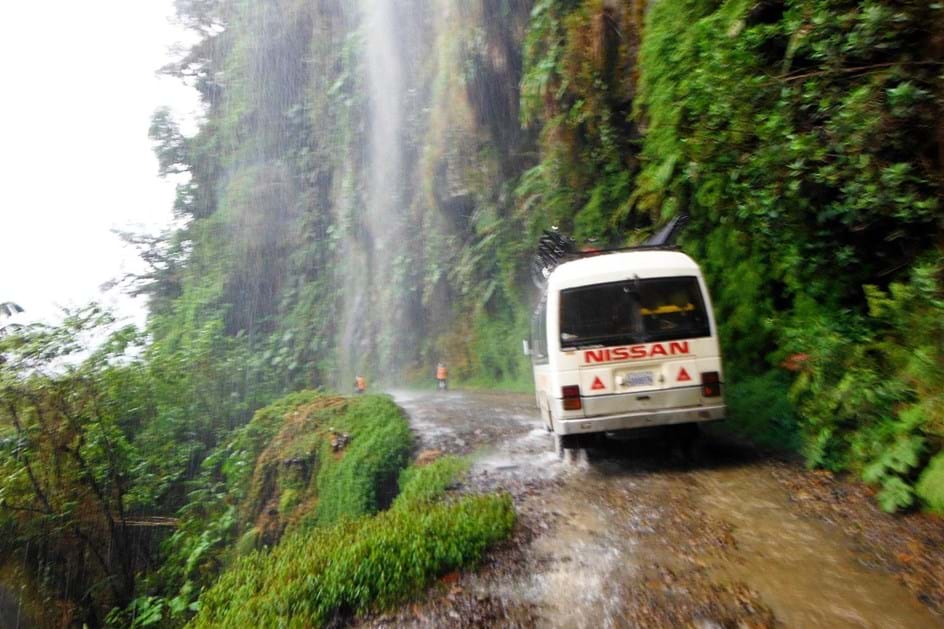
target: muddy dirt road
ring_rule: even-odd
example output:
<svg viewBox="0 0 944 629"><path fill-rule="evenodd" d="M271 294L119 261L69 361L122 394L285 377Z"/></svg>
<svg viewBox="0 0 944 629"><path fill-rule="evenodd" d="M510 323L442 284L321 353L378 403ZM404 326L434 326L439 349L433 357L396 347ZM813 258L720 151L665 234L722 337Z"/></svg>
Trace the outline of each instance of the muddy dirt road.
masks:
<svg viewBox="0 0 944 629"><path fill-rule="evenodd" d="M919 516L892 518L876 511L864 488L804 470L796 463L766 456L713 435L705 435L695 457L687 457L667 439L613 443L576 465L559 462L553 452L551 439L538 422L531 396L493 393L398 393L394 396L409 415L422 449L474 455L475 465L463 491L506 490L514 496L521 522L515 539L493 552L484 566L473 573L447 576L431 591L427 600L393 614L367 620L367 625L609 627L644 626L745 627L944 627L944 533L939 520Z"/></svg>

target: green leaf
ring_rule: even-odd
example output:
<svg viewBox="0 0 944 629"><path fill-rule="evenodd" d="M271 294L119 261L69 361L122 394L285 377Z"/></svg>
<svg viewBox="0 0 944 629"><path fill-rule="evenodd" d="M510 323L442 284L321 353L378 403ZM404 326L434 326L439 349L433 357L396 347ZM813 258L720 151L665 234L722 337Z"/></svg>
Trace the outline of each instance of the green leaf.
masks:
<svg viewBox="0 0 944 629"><path fill-rule="evenodd" d="M883 510L891 513L911 506L914 501L914 493L911 487L898 477L894 476L887 478L883 484L883 486L877 497L880 505Z"/></svg>

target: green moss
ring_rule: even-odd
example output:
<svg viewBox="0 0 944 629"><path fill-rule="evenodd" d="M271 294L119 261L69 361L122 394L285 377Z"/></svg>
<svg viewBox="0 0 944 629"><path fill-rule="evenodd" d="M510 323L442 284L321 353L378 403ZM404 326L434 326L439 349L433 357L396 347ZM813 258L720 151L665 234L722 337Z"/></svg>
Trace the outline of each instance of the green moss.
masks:
<svg viewBox="0 0 944 629"><path fill-rule="evenodd" d="M234 549L236 556L245 556L258 548L261 540L261 531L257 528L253 527L247 531L240 537L235 546Z"/></svg>
<svg viewBox="0 0 944 629"><path fill-rule="evenodd" d="M197 627L222 626L323 626L344 616L390 606L420 592L436 575L475 564L489 546L509 535L516 518L508 495L463 497L442 503L447 491L469 467L469 461L455 457L443 457L426 466L401 469L411 442L401 414L387 397L369 396L352 400L344 412L333 417L331 429L349 431L352 439L341 455L321 448L325 462L318 476L319 500L317 515L307 525L287 534L270 552L256 552L236 561L200 599L200 612L190 625ZM381 492L391 473L399 475L399 493L390 510L373 515L384 499ZM259 540L255 528L239 542L240 556Z"/></svg>
<svg viewBox="0 0 944 629"><path fill-rule="evenodd" d="M347 411L336 419L333 430L350 434L351 441L337 457L327 440L321 446L321 465L316 482L318 501L316 520L321 525L331 524L340 520L370 514L389 505L396 493L396 481L401 470L407 465L413 442L408 423L400 410L387 396L365 396L351 401Z"/></svg>
<svg viewBox="0 0 944 629"><path fill-rule="evenodd" d="M412 466L406 469L401 473L399 483L400 491L392 508L399 509L405 509L440 500L444 496L447 489L456 482L461 475L468 471L470 463L467 459L451 456L447 456L436 460L428 465L421 467Z"/></svg>
<svg viewBox="0 0 944 629"><path fill-rule="evenodd" d="M390 398L383 396L367 396L350 399L308 391L292 394L257 412L252 422L239 431L204 462L203 489L196 491L184 510L180 525L165 545L166 564L161 570L164 579L180 588L183 614L201 588L212 583L222 566L264 544L275 545L283 535L298 530L308 530L372 514L389 505L395 494L398 475L407 465L413 442L406 419ZM346 436L347 442L335 448L331 442Z"/></svg>
<svg viewBox="0 0 944 629"><path fill-rule="evenodd" d="M396 509L371 517L294 535L286 539L270 553L256 553L236 563L200 600L200 611L190 626L197 627L232 626L324 626L339 615L365 612L373 608L385 608L421 591L433 578L446 572L474 564L488 547L509 535L516 519L509 496L478 496L464 498L452 503L427 505L412 509Z"/></svg>
<svg viewBox="0 0 944 629"><path fill-rule="evenodd" d="M305 405L314 403L325 395L318 391L308 390L289 394L257 411L250 422L240 430L235 439L235 446L244 452L247 460L254 461L283 426L286 416L291 412Z"/></svg>
<svg viewBox="0 0 944 629"><path fill-rule="evenodd" d="M283 514L291 513L294 509L301 501L300 491L294 489L282 489L279 498L279 512Z"/></svg>

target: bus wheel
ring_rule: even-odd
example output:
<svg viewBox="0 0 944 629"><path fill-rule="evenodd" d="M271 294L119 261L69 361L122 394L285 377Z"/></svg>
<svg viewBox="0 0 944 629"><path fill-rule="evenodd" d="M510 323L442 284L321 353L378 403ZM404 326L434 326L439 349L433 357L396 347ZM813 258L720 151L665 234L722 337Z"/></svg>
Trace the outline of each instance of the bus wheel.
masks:
<svg viewBox="0 0 944 629"><path fill-rule="evenodd" d="M565 454L566 450L564 446L564 437L561 435L555 433L553 436L555 452L558 458L562 460L565 458Z"/></svg>
<svg viewBox="0 0 944 629"><path fill-rule="evenodd" d="M575 448L565 449L563 460L568 466L585 467L590 463L590 458L588 448Z"/></svg>
<svg viewBox="0 0 944 629"><path fill-rule="evenodd" d="M554 433L554 440L555 452L560 459L567 460L570 453L572 453L580 446L574 435L561 435Z"/></svg>
<svg viewBox="0 0 944 629"><path fill-rule="evenodd" d="M570 465L577 465L584 464L589 462L589 455L585 439L578 435L561 435L554 433L554 439L555 451L559 459Z"/></svg>

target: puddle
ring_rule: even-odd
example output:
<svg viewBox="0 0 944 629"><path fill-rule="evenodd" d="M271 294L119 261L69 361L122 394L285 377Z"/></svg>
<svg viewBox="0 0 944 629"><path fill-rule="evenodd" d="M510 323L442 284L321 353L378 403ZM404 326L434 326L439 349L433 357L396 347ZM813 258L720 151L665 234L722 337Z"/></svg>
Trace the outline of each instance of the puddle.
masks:
<svg viewBox="0 0 944 629"><path fill-rule="evenodd" d="M604 508L588 504L579 491L567 489L541 507L555 515L556 522L543 534L536 538L528 550L528 563L533 567L525 579L498 585L493 593L536 607L546 621L542 626L586 629L617 626L622 604L619 594L620 584L634 577L637 567L633 559L636 540L619 534L620 527L613 527L613 514Z"/></svg>
<svg viewBox="0 0 944 629"><path fill-rule="evenodd" d="M887 629L902 628L941 627L943 622L916 601L907 590L890 575L871 569L861 563L845 537L822 523L805 519L791 512L785 491L769 473L755 468L731 468L697 474L702 488L701 507L712 516L724 519L734 525L733 536L737 544L736 560L710 567L717 577L743 581L759 592L764 602L770 606L779 620L789 627L873 627Z"/></svg>

